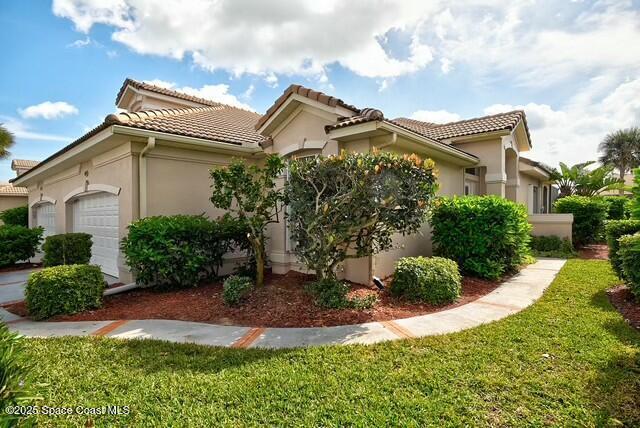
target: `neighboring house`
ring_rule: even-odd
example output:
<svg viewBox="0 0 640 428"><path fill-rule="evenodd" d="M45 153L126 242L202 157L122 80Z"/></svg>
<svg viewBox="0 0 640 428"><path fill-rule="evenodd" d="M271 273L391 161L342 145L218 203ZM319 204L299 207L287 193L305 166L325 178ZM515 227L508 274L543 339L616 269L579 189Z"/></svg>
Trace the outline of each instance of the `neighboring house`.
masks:
<svg viewBox="0 0 640 428"><path fill-rule="evenodd" d="M94 241L92 262L101 265L104 272L128 281L130 276L119 249L119 242L127 234L127 225L138 218L154 215L205 213L213 218L223 213L208 201L211 193L209 169L213 166L227 165L232 157L244 158L246 162L259 163L266 153L277 153L284 157L338 154L341 150L365 152L375 148L402 153L414 153L434 159L439 172L440 193L444 195L493 194L526 204L530 213L548 212L550 201L549 170L545 167L520 155L531 150L531 142L524 111L517 111L441 125L402 118L390 120L379 110L352 106L337 98L295 84L287 88L263 116L249 111L127 79L117 95L116 106L126 111L107 116L104 122L13 181L28 188L31 225L43 225L49 233L80 231L92 233ZM391 273L396 259L404 255L431 254L428 224L424 226L424 234L396 238L402 248L371 257L347 261L343 268L345 277L356 282L368 282L371 275L385 276ZM302 268L296 261L285 222L270 225L268 251L274 272L280 273Z"/></svg>
<svg viewBox="0 0 640 428"><path fill-rule="evenodd" d="M28 199L28 190L24 187L16 187L9 183L0 182L0 212L12 208L27 205ZM28 160L16 160L18 159L12 161L11 165L11 169L15 171L18 176L35 166L39 162ZM0 224L2 224L1 219Z"/></svg>
<svg viewBox="0 0 640 428"><path fill-rule="evenodd" d="M634 174L632 173L627 173L624 177L624 185L629 188L633 187L634 183ZM602 196L619 196L620 194L619 190L607 190L609 191L605 191L600 194ZM623 195L628 197L632 197L632 192L629 190L624 190Z"/></svg>

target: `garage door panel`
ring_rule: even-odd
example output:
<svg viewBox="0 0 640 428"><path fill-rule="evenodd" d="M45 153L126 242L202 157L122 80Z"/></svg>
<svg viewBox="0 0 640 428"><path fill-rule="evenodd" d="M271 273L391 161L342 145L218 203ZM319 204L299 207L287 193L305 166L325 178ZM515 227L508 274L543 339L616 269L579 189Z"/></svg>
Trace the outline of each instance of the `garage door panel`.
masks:
<svg viewBox="0 0 640 428"><path fill-rule="evenodd" d="M118 196L105 193L99 193L82 197L74 202L74 231L91 234L93 239L91 264L100 265L104 273L118 277L117 261L119 252L119 215Z"/></svg>
<svg viewBox="0 0 640 428"><path fill-rule="evenodd" d="M35 209L36 226L43 227L44 230L43 234L43 238L56 234L55 221L55 205L48 203L43 203L36 206Z"/></svg>

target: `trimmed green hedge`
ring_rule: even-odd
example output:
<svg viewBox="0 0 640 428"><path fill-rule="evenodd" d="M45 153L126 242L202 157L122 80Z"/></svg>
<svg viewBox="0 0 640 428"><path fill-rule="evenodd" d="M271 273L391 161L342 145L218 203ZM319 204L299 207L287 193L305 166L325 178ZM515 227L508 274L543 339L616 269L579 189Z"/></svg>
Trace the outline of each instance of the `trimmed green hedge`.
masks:
<svg viewBox="0 0 640 428"><path fill-rule="evenodd" d="M25 292L25 300L30 316L37 320L46 319L59 314L72 314L87 310L101 307L103 294L106 284L99 266L89 265L63 265L43 269L30 275Z"/></svg>
<svg viewBox="0 0 640 428"><path fill-rule="evenodd" d="M508 272L516 271L526 260L530 253L529 246L531 228L525 206L497 196L469 196L465 197L441 198L436 201L432 214L434 254L456 261L462 272L483 278L496 279Z"/></svg>
<svg viewBox="0 0 640 428"><path fill-rule="evenodd" d="M456 261L440 257L405 257L396 262L393 278L389 289L394 296L401 296L412 301L420 301L432 304L443 304L452 302L459 298L461 291L461 278Z"/></svg>
<svg viewBox="0 0 640 428"><path fill-rule="evenodd" d="M618 252L620 259L626 282L637 299L640 300L640 234L633 235L628 235L624 236L619 239L619 246L620 248Z"/></svg>
<svg viewBox="0 0 640 428"><path fill-rule="evenodd" d="M558 199L554 204L555 212L560 213L572 213L574 218L573 225L573 244L577 247L597 242L598 237L602 236L604 229L604 223L606 219L609 208L609 204L601 197L569 196Z"/></svg>
<svg viewBox="0 0 640 428"><path fill-rule="evenodd" d="M618 253L619 247L619 238L625 235L628 235L640 232L640 220L612 220L607 222L606 227L606 236L609 249L609 260L613 269L619 278L623 279L624 273L621 260Z"/></svg>
<svg viewBox="0 0 640 428"><path fill-rule="evenodd" d="M10 266L20 261L23 261L35 256L36 253L42 239L43 229L39 228L30 229L24 226L4 225L0 227L0 267Z"/></svg>
<svg viewBox="0 0 640 428"><path fill-rule="evenodd" d="M4 211L0 212L0 220L6 225L14 225L28 227L28 207L27 205L9 209Z"/></svg>
<svg viewBox="0 0 640 428"><path fill-rule="evenodd" d="M566 238L560 238L559 236L551 235L545 236L532 236L530 246L535 256L542 257L556 257L565 258L572 257L576 253L571 242Z"/></svg>
<svg viewBox="0 0 640 428"><path fill-rule="evenodd" d="M218 270L223 265L223 256L234 248L248 249L249 245L246 238L248 230L246 225L228 216L212 221L203 216L184 215L148 217L130 224L128 236L122 241L122 247L127 263L136 277L136 281L143 286L171 286L188 287L198 285L201 281L217 276Z"/></svg>
<svg viewBox="0 0 640 428"><path fill-rule="evenodd" d="M226 279L223 284L223 300L226 305L231 306L237 306L250 292L254 287L252 279L244 276L237 276L233 275Z"/></svg>
<svg viewBox="0 0 640 428"><path fill-rule="evenodd" d="M630 203L630 199L624 196L607 196L603 198L608 203L607 220L620 220L628 218L630 212L628 207Z"/></svg>
<svg viewBox="0 0 640 428"><path fill-rule="evenodd" d="M68 233L48 236L43 245L43 250L45 254L43 260L43 264L48 267L53 266L75 264L88 264L91 258L92 236L86 233Z"/></svg>

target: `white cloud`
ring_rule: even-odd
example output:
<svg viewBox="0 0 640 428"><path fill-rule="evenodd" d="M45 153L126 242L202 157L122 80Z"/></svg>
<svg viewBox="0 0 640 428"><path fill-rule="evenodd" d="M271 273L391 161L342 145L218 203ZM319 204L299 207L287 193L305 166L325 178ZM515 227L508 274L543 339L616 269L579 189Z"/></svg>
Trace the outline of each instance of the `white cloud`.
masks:
<svg viewBox="0 0 640 428"><path fill-rule="evenodd" d="M56 102L46 101L39 104L30 106L23 109L19 109L19 113L24 119L41 118L49 120L54 119L58 119L70 115L77 115L79 112L76 107L66 102L62 101Z"/></svg>
<svg viewBox="0 0 640 428"><path fill-rule="evenodd" d="M249 86L242 95L243 98L247 99L251 99L252 96L255 91L255 86L252 84L249 85Z"/></svg>
<svg viewBox="0 0 640 428"><path fill-rule="evenodd" d="M67 47L80 48L87 46L92 43L92 41L88 36L84 39L79 39L67 45Z"/></svg>
<svg viewBox="0 0 640 428"><path fill-rule="evenodd" d="M157 86L181 92L197 97L222 103L244 109L254 111L254 109L249 105L240 101L237 97L229 92L229 85L224 84L206 85L199 88L195 88L187 86L181 87L177 87L177 83L158 79L151 79L144 82Z"/></svg>
<svg viewBox="0 0 640 428"><path fill-rule="evenodd" d="M35 132L29 129L28 125L18 119L7 116L0 116L0 123L8 130L15 135L16 138L20 138L32 140L51 141L61 141L66 142L70 141L70 138L57 135Z"/></svg>
<svg viewBox="0 0 640 428"><path fill-rule="evenodd" d="M410 118L413 119L432 123L436 123L440 124L458 121L461 119L460 115L444 110L437 110L433 111L427 110L419 110L411 114Z"/></svg>
<svg viewBox="0 0 640 428"><path fill-rule="evenodd" d="M441 66L441 70L443 74L447 74L451 71L453 70L452 62L448 58L444 57L440 59Z"/></svg>

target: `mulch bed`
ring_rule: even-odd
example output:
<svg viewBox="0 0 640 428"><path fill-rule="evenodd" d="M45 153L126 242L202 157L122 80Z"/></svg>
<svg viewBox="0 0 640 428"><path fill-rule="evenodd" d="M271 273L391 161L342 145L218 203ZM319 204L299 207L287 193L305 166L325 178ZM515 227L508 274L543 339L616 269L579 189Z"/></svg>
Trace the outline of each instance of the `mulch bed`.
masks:
<svg viewBox="0 0 640 428"><path fill-rule="evenodd" d="M588 245L580 248L579 253L579 257L583 259L602 260L608 260L608 246L605 244L594 244Z"/></svg>
<svg viewBox="0 0 640 428"><path fill-rule="evenodd" d="M607 291L611 303L623 316L626 322L635 328L640 330L640 304L627 286L623 285L619 285Z"/></svg>
<svg viewBox="0 0 640 428"><path fill-rule="evenodd" d="M0 273L4 273L13 272L31 269L42 267L42 263L21 263L14 265L0 268Z"/></svg>
<svg viewBox="0 0 640 428"><path fill-rule="evenodd" d="M222 284L218 282L204 285L194 288L169 291L160 291L149 289L140 289L105 297L103 308L74 315L53 317L52 321L108 320L131 319L165 319L191 321L217 324L262 327L311 327L344 325L405 318L439 311L462 305L477 299L497 288L501 283L471 278L464 278L461 298L453 304L437 306L407 302L393 297L386 291L379 293L379 301L372 309L364 310L341 309L337 310L319 308L314 304L311 296L304 291L303 284L313 279L312 276L290 271L285 275L267 274L264 287L255 290L239 307L231 308L224 305L222 299ZM353 284L350 296L362 296L378 292L375 287ZM9 311L22 316L27 316L26 306L22 302L5 306Z"/></svg>

